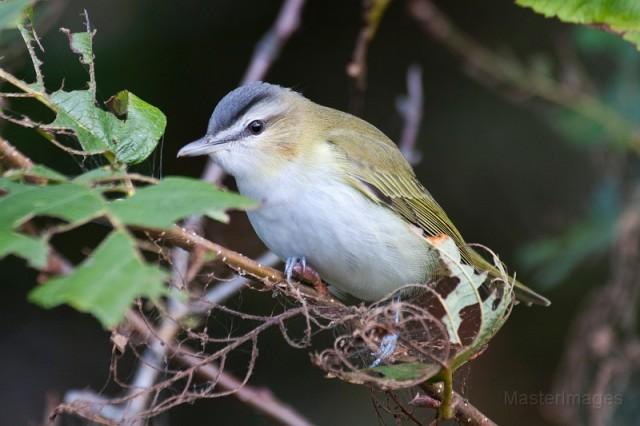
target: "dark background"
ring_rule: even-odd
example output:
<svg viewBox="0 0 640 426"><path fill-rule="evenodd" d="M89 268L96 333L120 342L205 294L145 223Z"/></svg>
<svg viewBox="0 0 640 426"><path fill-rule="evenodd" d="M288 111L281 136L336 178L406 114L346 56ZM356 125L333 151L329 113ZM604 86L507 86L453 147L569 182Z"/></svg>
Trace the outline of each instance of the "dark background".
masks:
<svg viewBox="0 0 640 426"><path fill-rule="evenodd" d="M406 11L404 2L397 0L391 5L370 48L368 84L363 117L397 140L403 123L394 106L397 95L405 93L406 68L414 62L422 65L424 76L424 117L417 145L424 158L416 168L418 175L470 242L481 242L496 250L512 269L518 269L516 250L525 244L563 229L586 209L595 178L593 154L566 144L541 115L541 106L522 99L518 102L469 78L458 58L423 33ZM81 88L87 72L77 63L58 27L82 31L82 9L86 8L97 31L95 47L99 99L103 100L125 88L160 108L169 117L161 157L139 167L149 174L198 176L204 164L203 158L175 160L177 149L202 135L215 102L239 83L257 41L272 24L281 1L63 1L55 0L40 7L56 9L57 17L41 35L46 52L44 70L48 87ZM0 323L0 423L8 425L42 424L47 394L55 398L71 388L102 389L108 381L111 346L107 334L93 318L63 307L48 312L26 302L26 292L35 285L35 275L16 259L6 259L1 262L0 279L4 290L0 305L3 319ZM466 396L499 424L537 425L554 423L542 416L540 406L506 405L504 393L548 393L562 354L569 324L586 290L604 279L606 261L596 260L544 294L554 302L550 309L518 307L485 353L457 376ZM295 88L316 102L346 111L353 91L345 70L352 54L362 15L361 1L308 0L300 29L289 42L268 75L268 81ZM253 384L267 386L279 397L321 425L364 425L377 423L368 390L324 378L321 371L311 366L307 352L292 349L274 332L261 340L260 356ZM523 59L538 51L550 51L572 29L504 1L484 2L449 0L438 2L456 24L488 47L510 50ZM180 407L155 420L159 424L184 425L225 424L271 424L252 410L230 397ZM212 238L235 249L256 255L262 249L243 216L236 214L230 227L216 227ZM53 163L69 174L80 172L79 165L36 139L22 140L20 130L13 129L18 145L36 161ZM63 249L91 247L97 237L88 231L61 242ZM31 79L26 54L6 57L13 72ZM271 298L245 292L234 307L274 303ZM517 276L534 288L544 287L524 269Z"/></svg>

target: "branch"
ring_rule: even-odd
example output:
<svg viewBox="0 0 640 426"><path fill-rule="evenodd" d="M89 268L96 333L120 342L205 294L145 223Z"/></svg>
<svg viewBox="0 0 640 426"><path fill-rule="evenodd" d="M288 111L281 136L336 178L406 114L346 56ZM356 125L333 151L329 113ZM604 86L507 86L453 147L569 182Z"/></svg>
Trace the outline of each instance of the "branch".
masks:
<svg viewBox="0 0 640 426"><path fill-rule="evenodd" d="M485 415L468 401L456 392L453 392L452 407L454 411L454 415L459 424L473 426L496 426L498 425ZM444 393L444 387L442 383L432 384L424 383L421 386L426 395L417 395L409 404L417 407L424 407L439 410Z"/></svg>

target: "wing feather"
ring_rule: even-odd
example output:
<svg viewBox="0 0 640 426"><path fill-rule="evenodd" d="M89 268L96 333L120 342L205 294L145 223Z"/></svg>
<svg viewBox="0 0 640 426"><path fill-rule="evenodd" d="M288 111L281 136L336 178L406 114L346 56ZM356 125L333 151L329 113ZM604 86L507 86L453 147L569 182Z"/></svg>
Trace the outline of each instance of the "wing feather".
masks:
<svg viewBox="0 0 640 426"><path fill-rule="evenodd" d="M348 182L375 203L393 210L409 223L421 229L425 236L435 236L445 234L452 238L460 250L462 258L469 264L488 271L493 276L499 276L497 269L466 244L462 236L439 204L417 179L413 170L395 144L376 128L363 120L356 119L354 126L353 116L348 126L340 126L338 131L328 131L328 141L334 148ZM529 304L533 303L546 306L550 304L548 300L517 281L516 286L518 298ZM346 113L336 119L346 119Z"/></svg>

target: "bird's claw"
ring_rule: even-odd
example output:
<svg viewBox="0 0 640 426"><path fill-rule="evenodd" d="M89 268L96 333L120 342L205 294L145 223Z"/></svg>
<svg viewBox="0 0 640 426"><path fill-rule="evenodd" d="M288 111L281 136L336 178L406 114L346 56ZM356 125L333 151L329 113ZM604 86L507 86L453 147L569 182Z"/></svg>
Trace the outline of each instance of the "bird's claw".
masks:
<svg viewBox="0 0 640 426"><path fill-rule="evenodd" d="M285 262L285 275L288 282L292 282L292 278L297 266L301 265L303 274L306 270L306 259L303 255L302 257L295 256L291 257L288 257Z"/></svg>
<svg viewBox="0 0 640 426"><path fill-rule="evenodd" d="M301 279L311 283L321 297L329 297L329 292L327 286L322 280L319 274L311 267L307 266L306 258L303 256L294 256L286 259L285 264L285 274L287 282L291 283L294 275L298 276Z"/></svg>

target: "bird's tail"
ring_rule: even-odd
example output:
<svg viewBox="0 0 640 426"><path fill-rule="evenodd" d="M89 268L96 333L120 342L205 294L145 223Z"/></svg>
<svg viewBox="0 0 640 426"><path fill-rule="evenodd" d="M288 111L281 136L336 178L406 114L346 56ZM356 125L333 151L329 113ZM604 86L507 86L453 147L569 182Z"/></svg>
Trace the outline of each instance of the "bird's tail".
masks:
<svg viewBox="0 0 640 426"><path fill-rule="evenodd" d="M534 305L549 306L552 302L518 281L514 281L514 291L517 299L528 306ZM470 261L470 263L479 268L488 272L490 276L499 278L503 276L496 266L489 262L477 252L471 248L467 247L466 246L465 251Z"/></svg>

